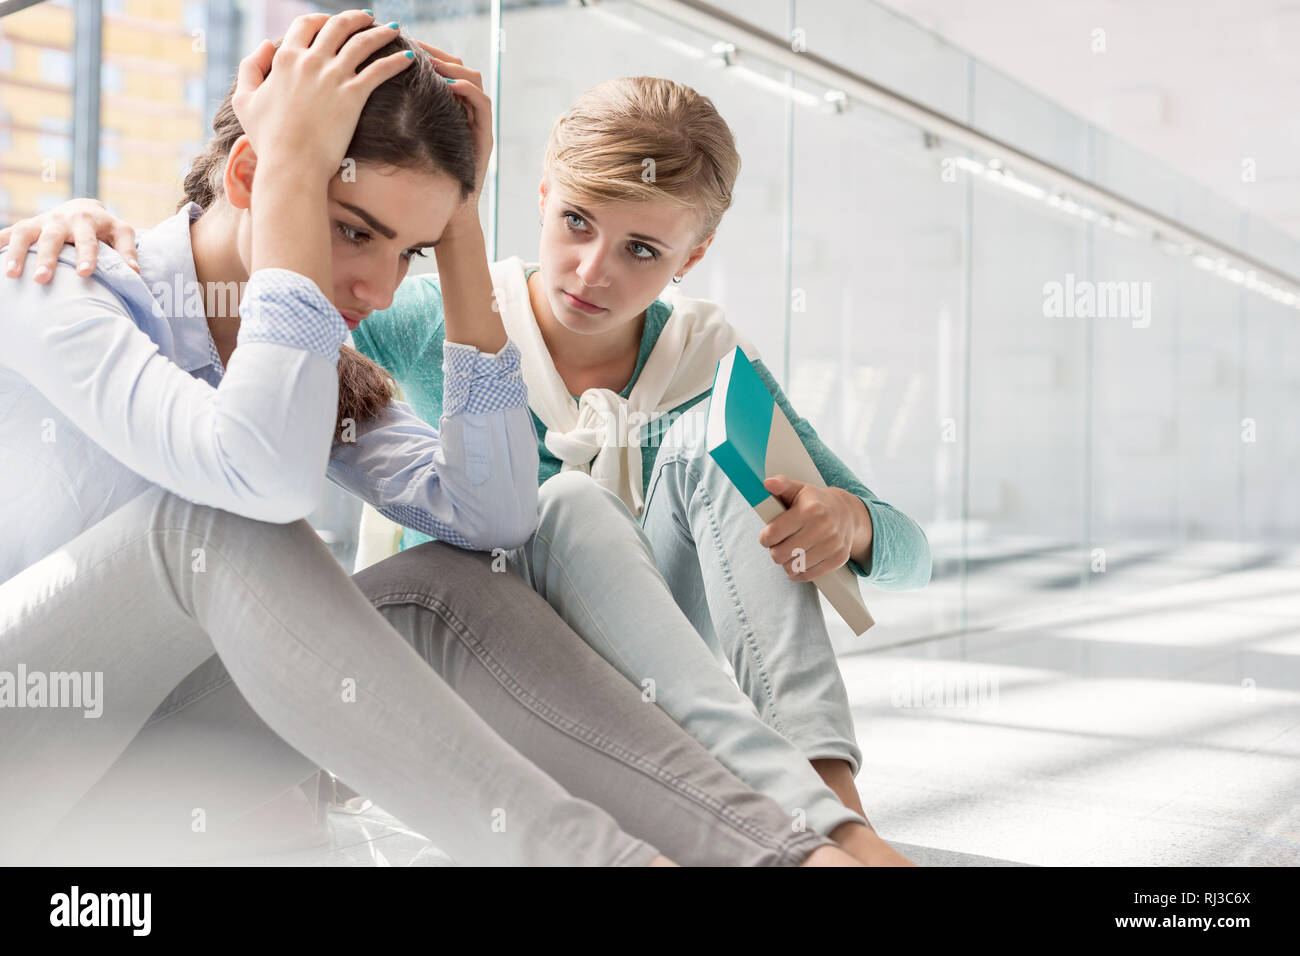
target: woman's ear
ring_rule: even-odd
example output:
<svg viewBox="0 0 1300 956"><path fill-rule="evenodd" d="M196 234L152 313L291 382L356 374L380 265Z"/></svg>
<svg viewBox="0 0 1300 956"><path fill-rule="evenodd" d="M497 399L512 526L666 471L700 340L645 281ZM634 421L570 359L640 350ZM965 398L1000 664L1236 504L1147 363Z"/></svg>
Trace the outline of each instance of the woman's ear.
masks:
<svg viewBox="0 0 1300 956"><path fill-rule="evenodd" d="M704 256L705 252L712 242L717 232L713 232L692 249L690 256L676 272L676 275L683 276Z"/></svg>
<svg viewBox="0 0 1300 956"><path fill-rule="evenodd" d="M547 187L546 181L544 177L540 182L539 187L539 219L544 216Z"/></svg>
<svg viewBox="0 0 1300 956"><path fill-rule="evenodd" d="M251 205L251 194L257 158L247 134L243 134L235 142L228 156L224 170L223 185L226 199L237 209L248 209Z"/></svg>

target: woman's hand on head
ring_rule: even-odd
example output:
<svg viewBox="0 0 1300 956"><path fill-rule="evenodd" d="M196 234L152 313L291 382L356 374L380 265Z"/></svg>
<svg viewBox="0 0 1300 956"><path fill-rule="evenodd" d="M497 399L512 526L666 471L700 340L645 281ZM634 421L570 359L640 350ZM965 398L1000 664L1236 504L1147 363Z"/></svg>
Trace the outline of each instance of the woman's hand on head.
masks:
<svg viewBox="0 0 1300 956"><path fill-rule="evenodd" d="M35 243L36 253L34 279L41 284L49 283L61 249L66 244L74 244L77 250L78 274L89 277L97 265L99 239L112 246L135 271L139 272L135 246L135 230L125 222L115 217L97 199L79 198L67 201L43 214L19 220L9 227L0 230L0 247L9 246L5 256L5 275L12 278L21 277L29 248Z"/></svg>
<svg viewBox="0 0 1300 956"><path fill-rule="evenodd" d="M450 85L465 110L475 146L476 186L474 195L469 198L467 204L476 206L486 179L493 147L492 116L491 100L483 89L481 73L465 68L462 60L426 43L416 42L434 58L435 68L439 74L453 81Z"/></svg>
<svg viewBox="0 0 1300 956"><path fill-rule="evenodd" d="M268 39L240 63L232 107L260 160L288 164L297 172L327 180L339 170L365 102L376 87L411 65L414 56L408 50L377 59L357 73L363 60L397 38L396 28L374 24L372 15L356 9L335 15L309 14L294 19L278 48Z"/></svg>

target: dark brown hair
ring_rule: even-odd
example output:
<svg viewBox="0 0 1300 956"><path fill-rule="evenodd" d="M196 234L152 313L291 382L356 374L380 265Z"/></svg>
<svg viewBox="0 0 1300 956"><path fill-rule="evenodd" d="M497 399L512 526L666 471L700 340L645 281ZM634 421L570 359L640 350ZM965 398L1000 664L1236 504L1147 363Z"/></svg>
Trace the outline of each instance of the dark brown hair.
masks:
<svg viewBox="0 0 1300 956"><path fill-rule="evenodd" d="M370 163L445 173L459 185L461 200L468 198L475 186L474 146L464 109L424 50L401 34L365 60L363 67L378 58L408 49L415 52L414 63L373 90L362 110L346 156L357 163ZM395 395L395 383L387 371L354 349L341 347L338 365L339 384L335 439L340 441L347 418L359 424L378 414ZM193 163L184 180L184 194L178 209L193 201L206 210L223 195L224 168L230 151L244 131L232 107L233 84L213 118L213 136Z"/></svg>

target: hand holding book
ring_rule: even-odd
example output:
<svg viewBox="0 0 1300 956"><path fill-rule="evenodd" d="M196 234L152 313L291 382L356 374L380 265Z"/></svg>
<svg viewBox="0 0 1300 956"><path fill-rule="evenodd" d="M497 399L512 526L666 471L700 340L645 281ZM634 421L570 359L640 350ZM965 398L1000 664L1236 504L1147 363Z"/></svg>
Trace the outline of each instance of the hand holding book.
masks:
<svg viewBox="0 0 1300 956"><path fill-rule="evenodd" d="M871 517L862 499L839 488L817 486L778 474L766 479L763 486L788 509L764 527L759 536L759 543L768 548L773 560L784 567L791 580L802 582L812 581L854 559L864 566L869 565L872 535Z"/></svg>

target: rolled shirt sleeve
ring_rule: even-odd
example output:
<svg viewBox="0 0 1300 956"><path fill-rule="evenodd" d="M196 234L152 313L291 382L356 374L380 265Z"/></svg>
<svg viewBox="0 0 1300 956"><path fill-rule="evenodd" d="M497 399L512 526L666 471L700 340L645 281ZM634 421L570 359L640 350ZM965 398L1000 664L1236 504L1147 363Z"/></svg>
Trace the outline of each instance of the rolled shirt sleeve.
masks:
<svg viewBox="0 0 1300 956"><path fill-rule="evenodd" d="M496 355L487 355L471 345L443 341L443 371L444 377L443 416L459 414L463 412L480 413L512 408L527 407L527 391L522 377L520 352L515 344L509 341Z"/></svg>
<svg viewBox="0 0 1300 956"><path fill-rule="evenodd" d="M330 463L329 478L369 503L391 520L462 548L484 551L521 546L537 527L537 472L539 460L537 435L527 403L517 347L509 341L493 356L465 344L443 342L444 410L438 430L419 418L405 402L392 402L381 415L358 426L355 441L336 441Z"/></svg>
<svg viewBox="0 0 1300 956"><path fill-rule="evenodd" d="M254 343L277 344L302 349L320 356L337 367L340 348L347 336L347 326L338 311L313 282L300 274L284 268L260 269L252 275L240 304L241 323L238 338L238 346Z"/></svg>

